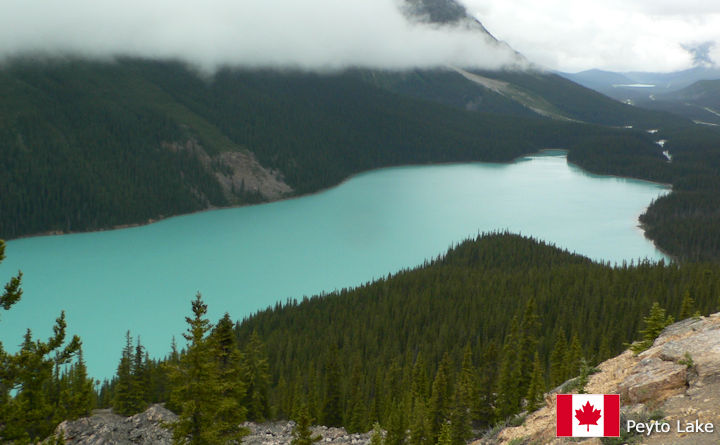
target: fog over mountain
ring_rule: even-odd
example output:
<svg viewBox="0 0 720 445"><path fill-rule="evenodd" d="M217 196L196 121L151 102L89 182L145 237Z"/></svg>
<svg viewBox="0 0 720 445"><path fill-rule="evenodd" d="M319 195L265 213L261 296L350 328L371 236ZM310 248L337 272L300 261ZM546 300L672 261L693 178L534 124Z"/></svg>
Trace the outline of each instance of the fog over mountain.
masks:
<svg viewBox="0 0 720 445"><path fill-rule="evenodd" d="M151 2L140 0L68 0L64 1L26 0L22 1L0 0L3 12L0 16L0 60L27 55L64 55L109 58L120 56L179 59L211 71L221 66L270 67L286 67L317 70L333 70L351 66L394 69L456 65L491 69L521 62L513 51L497 42L470 20L437 25L421 20L407 20L407 4L398 0L265 0L261 1L241 0L155 0Z"/></svg>

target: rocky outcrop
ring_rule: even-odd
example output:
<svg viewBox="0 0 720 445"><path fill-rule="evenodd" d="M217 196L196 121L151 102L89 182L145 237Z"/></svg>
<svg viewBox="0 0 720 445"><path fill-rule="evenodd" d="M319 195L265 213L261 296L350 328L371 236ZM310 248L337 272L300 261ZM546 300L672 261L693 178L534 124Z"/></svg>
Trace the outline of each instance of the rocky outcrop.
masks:
<svg viewBox="0 0 720 445"><path fill-rule="evenodd" d="M153 405L143 413L128 417L124 417L114 414L109 410L97 410L93 416L73 421L65 421L56 428L56 436L64 435L66 445L170 445L172 441L172 433L165 427L176 420L177 416L160 405ZM249 430L249 434L243 440L243 445L289 445L292 439L292 431L295 425L293 421L258 423L247 422L242 425ZM349 434L342 428L318 426L312 428L314 434L319 434L322 438L320 444L337 445L367 445L370 440L370 433L360 434Z"/></svg>
<svg viewBox="0 0 720 445"><path fill-rule="evenodd" d="M633 443L662 444L717 444L720 440L720 346L720 313L709 316L687 319L667 327L655 341L652 347L636 356L629 350L598 365L599 371L591 376L586 389L588 393L613 393L621 395L622 415L627 418L670 423L670 432L633 437ZM492 443L541 443L545 444L576 443L596 444L601 442L596 439L581 441L555 438L555 394L562 392L562 386L546 395L546 406L528 415L521 426L502 429L496 436L477 441L476 445ZM696 421L715 424L715 432L696 434L678 431L677 422L683 424Z"/></svg>
<svg viewBox="0 0 720 445"><path fill-rule="evenodd" d="M292 440L292 433L295 423L291 421L282 421L258 424L247 422L242 425L250 430L250 434L243 439L243 445L289 445ZM344 428L340 428L320 426L316 426L311 428L314 434L319 434L322 438L319 444L345 445L365 445L369 443L370 439L370 433L358 434L350 434L346 432Z"/></svg>
<svg viewBox="0 0 720 445"><path fill-rule="evenodd" d="M291 195L294 190L285 182L282 174L277 170L266 168L259 162L251 151L235 146L235 151L231 150L221 152L212 156L194 139L190 139L183 143L163 143L164 148L174 152L188 152L193 154L201 163L216 179L231 203L239 203L248 194L255 195L266 201L274 201Z"/></svg>
<svg viewBox="0 0 720 445"><path fill-rule="evenodd" d="M176 415L160 405L153 405L144 412L130 417L124 417L113 413L109 410L97 410L93 416L73 421L65 421L58 425L55 431L57 437L64 436L66 445L137 445L170 444L172 440L172 434L164 425L171 423L177 419Z"/></svg>

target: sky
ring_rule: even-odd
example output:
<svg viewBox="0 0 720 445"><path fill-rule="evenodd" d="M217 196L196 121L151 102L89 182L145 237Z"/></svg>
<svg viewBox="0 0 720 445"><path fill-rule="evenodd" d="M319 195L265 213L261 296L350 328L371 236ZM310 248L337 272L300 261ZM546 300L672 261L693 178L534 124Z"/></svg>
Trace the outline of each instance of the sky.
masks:
<svg viewBox="0 0 720 445"><path fill-rule="evenodd" d="M463 28L448 29L408 23L399 11L397 0L0 0L0 60L21 54L67 54L106 58L120 55L181 59L210 72L220 66L288 67L318 70L339 69L350 66L397 69L451 65L491 68L518 64L511 50L494 44L479 33ZM702 0L460 0L497 38L506 42L533 63L546 68L571 72L587 69L666 71L688 68L700 60L720 60L720 1Z"/></svg>
<svg viewBox="0 0 720 445"><path fill-rule="evenodd" d="M720 1L713 0L462 0L469 13L482 21L488 30L534 62L551 69L573 72L594 68L616 71L650 71L665 72L689 68L699 61L692 49L697 49L713 62L720 63Z"/></svg>

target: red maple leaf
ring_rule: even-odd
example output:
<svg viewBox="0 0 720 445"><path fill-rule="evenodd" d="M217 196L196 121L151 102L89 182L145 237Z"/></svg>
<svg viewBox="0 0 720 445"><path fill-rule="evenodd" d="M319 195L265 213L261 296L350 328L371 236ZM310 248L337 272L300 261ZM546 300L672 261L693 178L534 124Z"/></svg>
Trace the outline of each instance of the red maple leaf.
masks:
<svg viewBox="0 0 720 445"><path fill-rule="evenodd" d="M601 416L601 411L594 409L594 406L587 401L585 405L582 406L582 410L575 410L575 416L579 421L579 425L587 425L587 429L589 433L589 425L596 425Z"/></svg>

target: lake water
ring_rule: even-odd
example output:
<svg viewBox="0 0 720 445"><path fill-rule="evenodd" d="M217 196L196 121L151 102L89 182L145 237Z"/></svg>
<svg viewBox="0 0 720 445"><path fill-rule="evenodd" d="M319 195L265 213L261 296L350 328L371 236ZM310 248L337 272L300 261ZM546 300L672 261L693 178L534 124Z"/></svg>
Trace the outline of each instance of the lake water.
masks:
<svg viewBox="0 0 720 445"><path fill-rule="evenodd" d="M111 377L116 368L127 329L140 338L152 356L163 356L169 351L172 335L180 341L185 328L184 317L190 313L190 301L199 290L203 295L214 322L226 311L236 320L276 302L355 285L416 265L445 251L451 244L484 231L507 230L533 236L599 260L618 262L639 258L664 259L638 227L638 217L652 200L668 192L666 187L652 183L588 174L568 163L562 152L546 152L522 158L511 164L468 164L390 168L361 174L334 188L312 196L256 206L212 211L172 218L147 226L103 232L19 239L8 243L5 262L0 266L0 284L21 268L24 273L24 298L10 311L0 313L0 339L8 350L17 348L27 327L43 338L50 336L52 323L62 310L66 310L69 334L81 335L90 374L97 378Z"/></svg>

